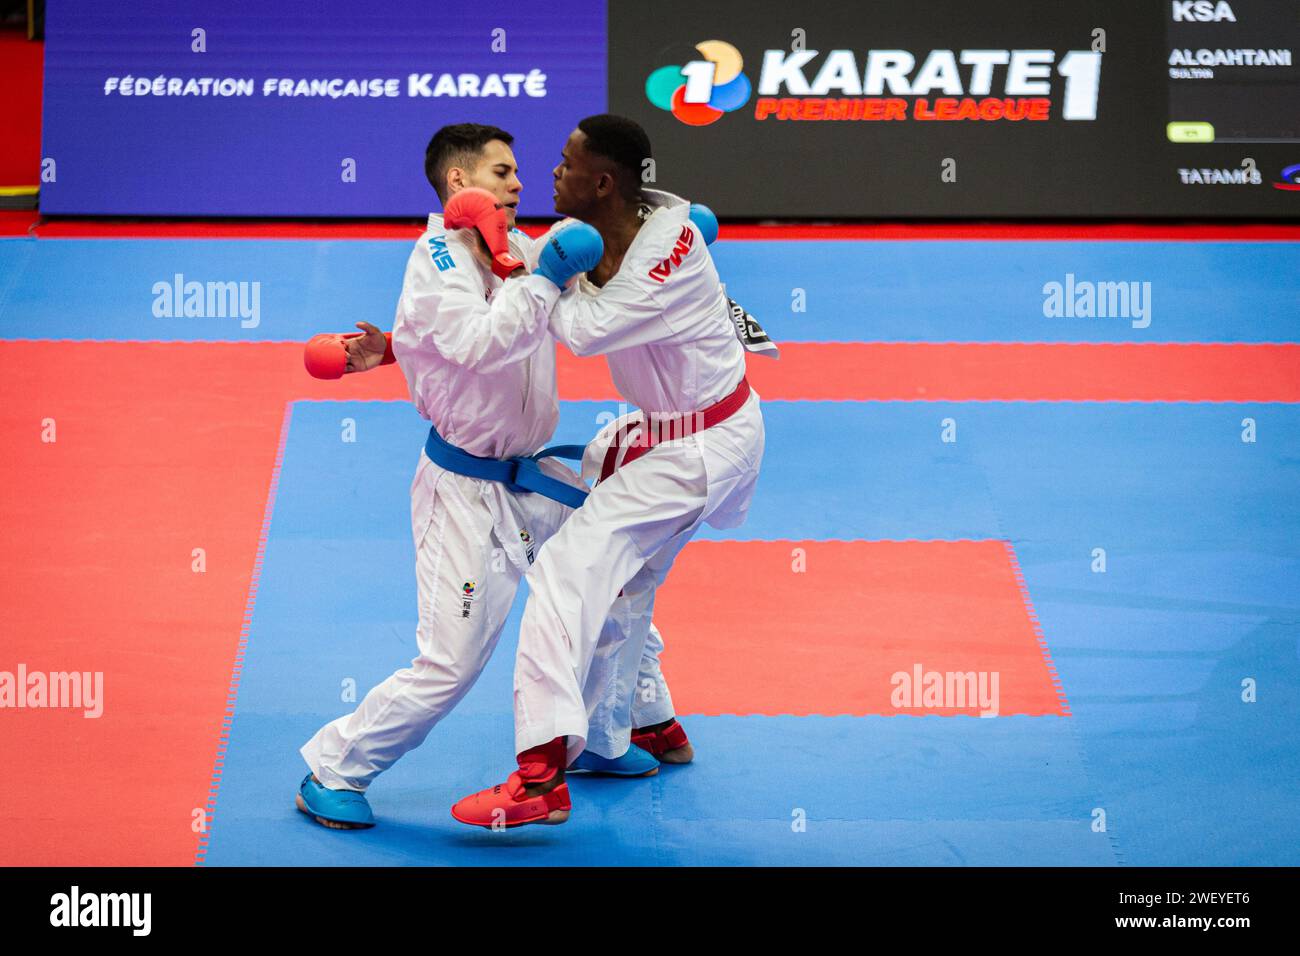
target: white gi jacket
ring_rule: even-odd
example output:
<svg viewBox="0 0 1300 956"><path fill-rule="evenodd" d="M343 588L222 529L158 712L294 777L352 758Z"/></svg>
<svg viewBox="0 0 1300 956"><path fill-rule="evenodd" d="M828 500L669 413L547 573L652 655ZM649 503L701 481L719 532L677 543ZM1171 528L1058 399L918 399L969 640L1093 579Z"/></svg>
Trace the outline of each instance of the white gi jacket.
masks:
<svg viewBox="0 0 1300 956"><path fill-rule="evenodd" d="M555 352L546 319L560 292L547 278L531 275L504 282L474 255L471 230L446 230L440 214L430 214L427 228L409 257L392 333L393 349L417 409L448 442L474 455L501 459L535 453L550 439L558 422ZM512 562L524 572L530 566L525 549L518 541L518 524L512 511L511 493L502 483L482 482L482 497L499 523L498 533ZM510 253L523 261L530 257L532 240L516 229L509 233ZM424 508L425 520L412 522L417 548L432 517L432 509L415 500L413 508L417 514ZM550 462L542 467L559 478L561 472Z"/></svg>
<svg viewBox="0 0 1300 956"><path fill-rule="evenodd" d="M732 393L745 373L745 350L739 340L717 272L700 232L689 219L689 203L675 195L654 190L643 191L653 211L626 252L618 273L601 289L582 277L562 294L551 315L550 326L555 337L578 355L604 354L619 394L645 412L656 414L688 414L704 409ZM738 444L718 431L699 442L710 478L708 523L719 528L738 527L745 519L762 449L762 427L755 396L740 414L754 419L755 425ZM627 416L608 425L589 446L583 465L583 477L596 478L609 442ZM552 232L573 222L567 219L553 226Z"/></svg>

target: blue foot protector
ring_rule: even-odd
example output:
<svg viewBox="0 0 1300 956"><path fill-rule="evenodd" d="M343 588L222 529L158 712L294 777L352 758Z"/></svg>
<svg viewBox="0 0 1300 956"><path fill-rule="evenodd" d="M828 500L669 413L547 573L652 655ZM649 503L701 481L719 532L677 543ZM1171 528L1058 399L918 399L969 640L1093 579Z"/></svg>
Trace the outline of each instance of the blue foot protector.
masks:
<svg viewBox="0 0 1300 956"><path fill-rule="evenodd" d="M364 794L356 791L332 789L324 787L309 774L301 782L297 803L298 809L320 820L352 827L370 827L375 825L374 817Z"/></svg>
<svg viewBox="0 0 1300 956"><path fill-rule="evenodd" d="M590 751L583 751L567 769L567 773L586 773L630 777L650 776L658 772L659 762L655 757L639 747L630 746L625 754L616 758L605 758Z"/></svg>

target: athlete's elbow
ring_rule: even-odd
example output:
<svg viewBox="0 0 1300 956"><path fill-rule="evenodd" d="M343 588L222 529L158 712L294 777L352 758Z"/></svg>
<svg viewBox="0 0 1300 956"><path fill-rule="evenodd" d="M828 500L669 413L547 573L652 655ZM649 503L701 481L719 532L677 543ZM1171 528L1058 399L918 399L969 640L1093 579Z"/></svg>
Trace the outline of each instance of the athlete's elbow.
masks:
<svg viewBox="0 0 1300 956"><path fill-rule="evenodd" d="M599 340L592 336L582 334L575 330L571 330L571 334L567 335L561 340L574 355L581 357L587 357L597 354L599 350Z"/></svg>

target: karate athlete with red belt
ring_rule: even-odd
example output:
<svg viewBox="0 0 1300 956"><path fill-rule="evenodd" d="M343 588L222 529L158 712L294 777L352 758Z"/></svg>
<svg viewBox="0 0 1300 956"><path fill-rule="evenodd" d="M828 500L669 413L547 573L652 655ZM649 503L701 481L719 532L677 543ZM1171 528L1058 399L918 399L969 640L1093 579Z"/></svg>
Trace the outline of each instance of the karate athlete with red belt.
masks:
<svg viewBox="0 0 1300 956"><path fill-rule="evenodd" d="M391 340L369 325L366 334L316 336L308 346L305 363L314 376L329 378L396 360L405 375L416 407L432 424L412 485L412 521L419 600L418 657L369 692L355 711L324 726L300 750L310 769L294 799L298 808L328 827L369 827L375 822L364 792L378 775L421 741L470 689L494 650L520 581L541 545L587 495L584 484L548 453L533 455L553 433L558 420L554 346L546 321L563 284L599 258L599 238L566 232L535 253L530 239L512 228L520 187L509 134L494 127L460 124L435 133L426 153L426 173L445 204L445 216L433 215L410 256ZM639 747L614 752L593 741L593 752L576 755L573 769L632 776L654 774L659 762ZM596 704L634 720L632 690L654 688L652 719L672 718L671 698L653 655L631 683L617 688L618 699ZM683 734L664 759L683 763L692 756ZM634 616L616 606L606 627L615 634ZM532 276L522 269L526 257L537 262Z"/></svg>
<svg viewBox="0 0 1300 956"><path fill-rule="evenodd" d="M601 479L586 500L550 539L529 571L530 596L523 617L515 671L516 770L506 782L462 799L451 810L457 821L484 827L565 822L571 807L564 769L588 745L591 734L584 692L626 671L640 658L649 630L655 590L664 580L678 552L705 522L721 529L741 525L749 507L763 453L764 431L759 399L745 378L746 331L735 318L699 228L691 219L689 205L673 195L641 189L641 173L651 147L645 132L630 119L604 115L584 119L568 140L555 172L555 210L594 226L604 243L600 262L561 294L549 320L554 335L578 355L605 354L618 392L641 410L611 423L587 449L582 470ZM615 600L622 601L631 619L616 631L605 624ZM562 221L538 246L561 239L574 226Z"/></svg>

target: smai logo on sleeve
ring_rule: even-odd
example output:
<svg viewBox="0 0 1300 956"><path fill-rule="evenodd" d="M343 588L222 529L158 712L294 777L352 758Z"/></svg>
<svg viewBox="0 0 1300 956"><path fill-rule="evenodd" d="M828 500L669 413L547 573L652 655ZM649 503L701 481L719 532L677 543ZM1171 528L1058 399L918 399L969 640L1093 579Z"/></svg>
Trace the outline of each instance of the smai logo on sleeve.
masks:
<svg viewBox="0 0 1300 956"><path fill-rule="evenodd" d="M454 268L455 264L447 247L445 235L435 235L430 237L428 243L432 260L440 273L450 268Z"/></svg>
<svg viewBox="0 0 1300 956"><path fill-rule="evenodd" d="M683 226L679 235L669 256L651 268L647 274L654 281L661 284L670 276L672 272L692 249L694 236L689 226Z"/></svg>

